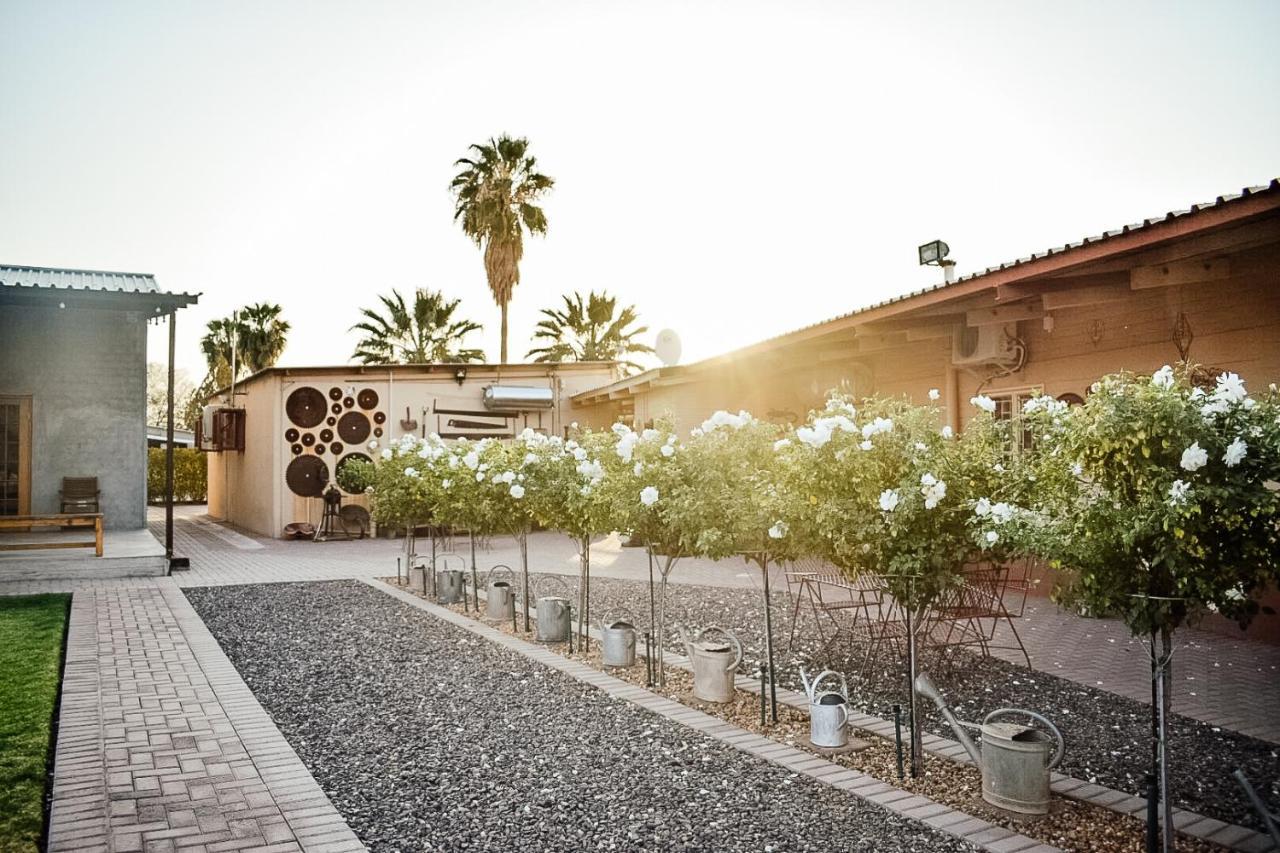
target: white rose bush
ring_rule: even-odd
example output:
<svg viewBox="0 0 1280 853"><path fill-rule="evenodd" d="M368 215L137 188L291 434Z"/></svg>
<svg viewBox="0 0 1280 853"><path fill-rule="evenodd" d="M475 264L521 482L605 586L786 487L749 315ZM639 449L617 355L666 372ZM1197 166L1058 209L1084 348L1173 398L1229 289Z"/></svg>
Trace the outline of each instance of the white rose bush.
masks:
<svg viewBox="0 0 1280 853"><path fill-rule="evenodd" d="M1086 403L1067 412L1032 405L1024 415L1036 440L1025 462L1026 477L1035 479L1034 502L1008 526L1022 548L1046 557L1066 575L1061 597L1094 613L1119 616L1134 634L1150 641L1154 694L1159 686L1163 709L1153 701L1153 730L1158 745L1163 743L1161 724L1168 714L1171 691L1172 636L1177 628L1215 611L1245 627L1259 612L1258 596L1280 576L1280 402L1274 384L1263 397L1250 397L1238 375L1185 366L1164 367L1149 376L1123 373L1096 382Z"/></svg>

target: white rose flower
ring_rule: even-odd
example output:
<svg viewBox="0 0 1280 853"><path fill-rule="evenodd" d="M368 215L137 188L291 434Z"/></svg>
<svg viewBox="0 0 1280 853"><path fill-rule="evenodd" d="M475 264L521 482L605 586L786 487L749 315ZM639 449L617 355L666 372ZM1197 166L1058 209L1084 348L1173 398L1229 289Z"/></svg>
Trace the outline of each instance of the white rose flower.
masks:
<svg viewBox="0 0 1280 853"><path fill-rule="evenodd" d="M999 539L999 534L995 531L988 531L985 535L986 542L990 545L997 543Z"/></svg>
<svg viewBox="0 0 1280 853"><path fill-rule="evenodd" d="M1173 482L1169 490L1169 504L1178 505L1185 503L1190 489L1190 484L1180 479Z"/></svg>
<svg viewBox="0 0 1280 853"><path fill-rule="evenodd" d="M651 428L645 428L641 434L641 439L646 442L654 440L660 437L660 433L656 430Z"/></svg>
<svg viewBox="0 0 1280 853"><path fill-rule="evenodd" d="M1219 375L1213 394L1214 398L1231 403L1237 403L1243 401L1247 395L1243 381L1236 373L1227 372Z"/></svg>
<svg viewBox="0 0 1280 853"><path fill-rule="evenodd" d="M411 467L406 467L404 471L404 476L411 478L418 478L419 472L415 468Z"/></svg>
<svg viewBox="0 0 1280 853"><path fill-rule="evenodd" d="M952 426L946 425L941 428L940 433L943 439L950 440L953 436L953 431Z"/></svg>
<svg viewBox="0 0 1280 853"><path fill-rule="evenodd" d="M998 524L1003 524L1012 519L1015 511L1012 505L1004 502L999 502L991 505L991 511L992 519Z"/></svg>
<svg viewBox="0 0 1280 853"><path fill-rule="evenodd" d="M987 498L983 497L976 502L974 509L975 514L980 517L985 517L991 513L991 503Z"/></svg>
<svg viewBox="0 0 1280 853"><path fill-rule="evenodd" d="M375 439L368 442L367 446L370 451L376 451L378 448L378 443Z"/></svg>
<svg viewBox="0 0 1280 853"><path fill-rule="evenodd" d="M895 510L899 502L899 495L897 491L892 489L886 489L879 495L879 505L881 510L885 512L891 512Z"/></svg>
<svg viewBox="0 0 1280 853"><path fill-rule="evenodd" d="M1173 368L1169 365L1165 365L1151 375L1151 383L1157 387L1164 389L1168 389L1173 387L1175 380Z"/></svg>
<svg viewBox="0 0 1280 853"><path fill-rule="evenodd" d="M575 447L573 450L573 457L580 462L586 460L588 455L586 449L581 447Z"/></svg>
<svg viewBox="0 0 1280 853"><path fill-rule="evenodd" d="M483 482L485 477L484 473L478 471L475 475L476 482Z"/></svg>
<svg viewBox="0 0 1280 853"><path fill-rule="evenodd" d="M917 441L914 445L915 451L922 452L928 449L925 443Z"/></svg>
<svg viewBox="0 0 1280 853"><path fill-rule="evenodd" d="M659 500L659 492L654 486L645 486L640 493L640 501L645 507L652 506Z"/></svg>
<svg viewBox="0 0 1280 853"><path fill-rule="evenodd" d="M634 476L638 477L642 475L644 468L643 463L637 461L634 466L633 471Z"/></svg>
<svg viewBox="0 0 1280 853"><path fill-rule="evenodd" d="M663 457L669 458L673 456L675 452L675 448L671 445L662 445L660 452Z"/></svg>
<svg viewBox="0 0 1280 853"><path fill-rule="evenodd" d="M523 486L518 484L512 484L509 489L509 493L512 498L518 500L524 497L525 493L525 490Z"/></svg>
<svg viewBox="0 0 1280 853"><path fill-rule="evenodd" d="M393 453L390 447L382 450L381 455L382 460L389 460L393 458Z"/></svg>
<svg viewBox="0 0 1280 853"><path fill-rule="evenodd" d="M1226 449L1223 460L1227 467L1235 467L1244 459L1247 453L1248 445L1238 436Z"/></svg>
<svg viewBox="0 0 1280 853"><path fill-rule="evenodd" d="M1080 477L1083 473L1083 466L1077 462L1072 465L1070 470L1073 476Z"/></svg>
<svg viewBox="0 0 1280 853"><path fill-rule="evenodd" d="M784 521L778 521L768 529L768 536L773 539L782 539L787 535L789 527Z"/></svg>
<svg viewBox="0 0 1280 853"><path fill-rule="evenodd" d="M1202 449L1197 442L1195 442L1182 453L1180 464L1185 471L1193 472L1206 465L1208 460L1207 450Z"/></svg>
<svg viewBox="0 0 1280 853"><path fill-rule="evenodd" d="M970 403L980 409L989 413L994 413L996 409L996 404L993 399L985 395L978 395L971 398Z"/></svg>
<svg viewBox="0 0 1280 853"><path fill-rule="evenodd" d="M865 451L869 451L873 449L873 443L869 439L861 441L859 445L861 450Z"/></svg>
<svg viewBox="0 0 1280 853"><path fill-rule="evenodd" d="M510 484L514 482L516 478L516 473L512 471L506 471L501 476L502 481L507 484Z"/></svg>
<svg viewBox="0 0 1280 853"><path fill-rule="evenodd" d="M783 438L785 439L780 439L774 442L773 448L775 451L779 451L788 446L790 446L791 440Z"/></svg>
<svg viewBox="0 0 1280 853"><path fill-rule="evenodd" d="M474 450L466 454L462 459L462 463L471 470L476 470L480 463L478 455Z"/></svg>
<svg viewBox="0 0 1280 853"><path fill-rule="evenodd" d="M940 397L940 393L938 389L934 388L929 390L928 394L928 398L932 401L937 401Z"/></svg>
<svg viewBox="0 0 1280 853"><path fill-rule="evenodd" d="M444 479L441 483L442 488L446 490L450 488L453 482L449 479Z"/></svg>

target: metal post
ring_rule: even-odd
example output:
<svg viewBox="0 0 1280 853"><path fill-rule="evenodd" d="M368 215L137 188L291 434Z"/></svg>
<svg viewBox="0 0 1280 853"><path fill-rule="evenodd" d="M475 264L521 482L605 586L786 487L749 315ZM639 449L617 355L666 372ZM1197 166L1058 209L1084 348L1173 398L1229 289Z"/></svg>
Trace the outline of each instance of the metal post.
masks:
<svg viewBox="0 0 1280 853"><path fill-rule="evenodd" d="M1159 795L1155 772L1150 772L1145 775L1145 787L1147 802L1145 845L1145 853L1159 853L1160 849Z"/></svg>
<svg viewBox="0 0 1280 853"><path fill-rule="evenodd" d="M772 635L771 609L768 558L762 551L760 558L763 575L763 586L765 606L766 636L766 647L770 698L771 714L772 721L776 723L778 719L776 689L776 673L774 662Z"/></svg>
<svg viewBox="0 0 1280 853"><path fill-rule="evenodd" d="M913 778L919 777L922 761L922 749L919 717L914 682L916 671L916 643L914 619L914 604L909 602L905 610L908 653L908 677L910 746L911 762L911 774Z"/></svg>
<svg viewBox="0 0 1280 853"><path fill-rule="evenodd" d="M402 558L397 557L397 585L401 584Z"/></svg>
<svg viewBox="0 0 1280 853"><path fill-rule="evenodd" d="M651 632L645 632L644 636L646 655L646 687L651 688L654 686L653 675L652 645L652 636Z"/></svg>
<svg viewBox="0 0 1280 853"><path fill-rule="evenodd" d="M762 664L759 670L760 683L759 687L760 703L760 724L763 730L767 725L766 704L766 687L765 666Z"/></svg>
<svg viewBox="0 0 1280 853"><path fill-rule="evenodd" d="M530 600L528 555L527 536L529 531L523 530L520 535L520 543L523 580L523 594L524 630L526 634L530 632L529 609Z"/></svg>
<svg viewBox="0 0 1280 853"><path fill-rule="evenodd" d="M894 704L893 707L895 726L895 739L897 775L899 780L904 779L904 762L901 719L902 717L902 708L900 704Z"/></svg>
<svg viewBox="0 0 1280 853"><path fill-rule="evenodd" d="M656 631L656 619L654 577L653 573L654 569L654 563L652 546L646 543L646 551L648 562L649 592L650 604L650 631Z"/></svg>
<svg viewBox="0 0 1280 853"><path fill-rule="evenodd" d="M165 549L167 562L166 573L172 568L173 554L173 532L174 528L173 515L174 485L174 414L176 327L176 309L168 314L168 329L169 333L168 348L167 413L165 464L166 468L165 477L166 486L165 499Z"/></svg>
<svg viewBox="0 0 1280 853"><path fill-rule="evenodd" d="M1161 816L1161 850L1165 853L1172 853L1174 830L1171 819L1171 804L1169 799L1167 733L1167 721L1164 709L1165 693L1165 668L1168 664L1166 643L1162 642L1161 655L1157 672L1157 707L1159 734L1159 781Z"/></svg>

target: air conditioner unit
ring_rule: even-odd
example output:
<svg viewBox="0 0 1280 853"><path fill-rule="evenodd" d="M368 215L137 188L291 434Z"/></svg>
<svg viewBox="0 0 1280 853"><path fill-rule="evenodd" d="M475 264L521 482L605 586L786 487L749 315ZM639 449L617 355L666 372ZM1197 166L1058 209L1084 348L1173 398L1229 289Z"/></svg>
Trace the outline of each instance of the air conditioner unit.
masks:
<svg viewBox="0 0 1280 853"><path fill-rule="evenodd" d="M962 366L986 364L1013 364L1018 360L1017 346L1013 337L1008 334L1003 325L983 325L975 327L958 326L952 336L953 349L952 364L956 366Z"/></svg>
<svg viewBox="0 0 1280 853"><path fill-rule="evenodd" d="M199 450L211 452L216 450L214 421L216 412L220 407L213 405L207 405L202 408L201 418L197 426L196 445Z"/></svg>
<svg viewBox="0 0 1280 853"><path fill-rule="evenodd" d="M483 402L485 409L493 411L528 411L554 408L555 403L552 389L544 387L510 386L501 386L493 385L485 388L483 392Z"/></svg>

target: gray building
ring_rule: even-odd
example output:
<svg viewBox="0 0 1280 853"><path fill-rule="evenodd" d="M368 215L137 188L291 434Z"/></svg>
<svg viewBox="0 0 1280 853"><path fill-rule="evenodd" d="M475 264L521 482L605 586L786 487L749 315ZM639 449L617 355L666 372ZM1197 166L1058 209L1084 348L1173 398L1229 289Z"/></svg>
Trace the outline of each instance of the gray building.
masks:
<svg viewBox="0 0 1280 853"><path fill-rule="evenodd" d="M60 512L60 493L63 477L97 477L104 525L109 531L145 528L147 449L146 399L147 323L169 319L178 309L197 302L197 296L162 292L152 275L0 265L0 515L42 515Z"/></svg>

